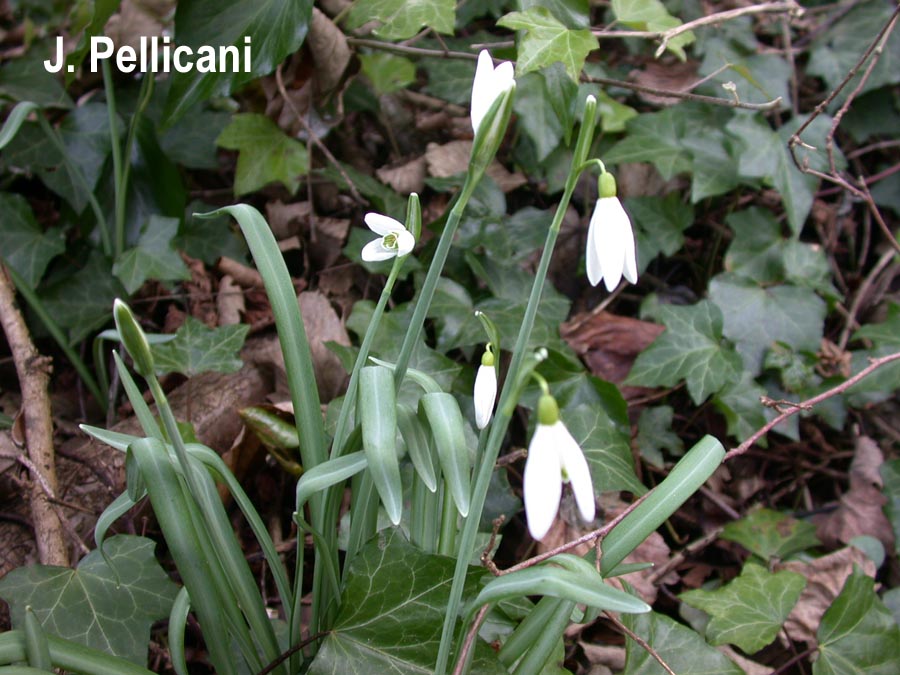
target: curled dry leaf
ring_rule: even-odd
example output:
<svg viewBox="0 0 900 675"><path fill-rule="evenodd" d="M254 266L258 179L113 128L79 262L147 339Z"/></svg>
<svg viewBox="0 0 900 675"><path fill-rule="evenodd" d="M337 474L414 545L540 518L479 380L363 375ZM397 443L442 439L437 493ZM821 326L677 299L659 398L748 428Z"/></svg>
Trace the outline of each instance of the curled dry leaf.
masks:
<svg viewBox="0 0 900 675"><path fill-rule="evenodd" d="M634 71L629 74L629 78L642 87L680 92L689 90L696 82L699 63L693 61L666 63L654 61L648 61L642 70ZM668 106L677 103L682 99L644 92L638 92L638 96L643 100L654 105Z"/></svg>
<svg viewBox="0 0 900 675"><path fill-rule="evenodd" d="M326 15L317 8L313 6L309 32L305 42L315 62L315 72L316 90L320 96L326 97L338 88L351 57L351 52L344 34Z"/></svg>
<svg viewBox="0 0 900 675"><path fill-rule="evenodd" d="M428 144L425 155L429 175L436 177L449 177L467 170L471 153L472 141L459 140L440 145L432 142ZM489 166L485 172L493 179L504 193L509 192L525 184L528 180L519 172L511 173L495 160Z"/></svg>
<svg viewBox="0 0 900 675"><path fill-rule="evenodd" d="M305 329L310 346L320 399L323 403L331 400L343 390L347 376L338 358L325 344L331 341L350 346L349 337L340 319L328 300L322 293L315 291L308 291L300 294L298 299Z"/></svg>
<svg viewBox="0 0 900 675"><path fill-rule="evenodd" d="M598 644L594 644L584 641L578 642L592 667L591 673L596 672L592 669L598 667L603 667L612 672L620 672L624 670L626 658L626 651L624 647Z"/></svg>
<svg viewBox="0 0 900 675"><path fill-rule="evenodd" d="M241 316L246 309L242 289L235 283L233 278L229 275L225 275L219 282L219 286L216 301L217 305L218 317L220 326L240 324Z"/></svg>
<svg viewBox="0 0 900 675"><path fill-rule="evenodd" d="M148 38L163 36L163 24L160 19L172 8L163 3L134 2L130 0L123 0L117 13L112 15L105 26L105 35L112 39L117 48L127 45L138 51L140 44L140 39L143 35Z"/></svg>
<svg viewBox="0 0 900 675"><path fill-rule="evenodd" d="M224 275L228 275L239 286L243 288L262 288L264 284L260 273L256 270L230 258L222 256L217 263L217 270Z"/></svg>
<svg viewBox="0 0 900 675"><path fill-rule="evenodd" d="M847 547L809 562L792 561L779 566L779 569L787 569L801 574L807 578L807 584L800 597L784 624L785 629L792 640L804 641L811 645L816 645L816 633L822 616L840 592L847 578L857 565L867 575L874 577L876 570L873 562L861 551L853 547Z"/></svg>
<svg viewBox="0 0 900 675"><path fill-rule="evenodd" d="M813 518L813 522L817 525L817 534L824 544L833 546L845 544L855 537L867 534L880 540L887 550L893 550L894 542L894 531L883 510L886 499L881 490L883 483L879 471L884 459L881 449L874 440L866 436L857 438L854 456L849 473L849 490L841 498L837 509L829 513Z"/></svg>
<svg viewBox="0 0 900 675"><path fill-rule="evenodd" d="M414 192L418 193L423 190L426 173L426 158L422 156L396 167L390 168L383 167L376 170L376 175L381 182L386 184L402 195Z"/></svg>

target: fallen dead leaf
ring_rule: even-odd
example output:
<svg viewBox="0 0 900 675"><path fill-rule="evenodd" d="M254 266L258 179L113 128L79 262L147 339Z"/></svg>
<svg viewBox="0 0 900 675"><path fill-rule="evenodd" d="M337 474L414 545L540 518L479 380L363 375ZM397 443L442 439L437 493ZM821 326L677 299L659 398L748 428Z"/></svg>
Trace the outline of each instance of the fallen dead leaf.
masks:
<svg viewBox="0 0 900 675"><path fill-rule="evenodd" d="M235 283L233 278L229 275L225 275L220 279L216 301L217 307L219 326L232 325L238 325L241 321L241 316L244 312L246 308L242 289Z"/></svg>
<svg viewBox="0 0 900 675"><path fill-rule="evenodd" d="M309 31L306 40L306 45L310 52L315 63L315 76L316 88L320 96L326 97L338 87L351 58L352 54L345 35L332 21L329 17L317 8L313 7Z"/></svg>
<svg viewBox="0 0 900 675"><path fill-rule="evenodd" d="M160 37L163 33L163 25L159 19L170 9L162 6L154 7L152 3L134 2L130 0L123 0L117 13L112 15L105 26L105 35L112 39L117 48L127 45L138 51L141 37Z"/></svg>
<svg viewBox="0 0 900 675"><path fill-rule="evenodd" d="M279 200L266 203L266 219L276 240L280 240L300 233L302 229L302 223L307 223L311 213L311 206L309 201L285 203Z"/></svg>
<svg viewBox="0 0 900 675"><path fill-rule="evenodd" d="M840 592L847 578L857 565L867 575L874 577L876 570L873 562L861 551L853 547L847 547L809 562L793 561L780 565L778 569L787 569L803 575L807 580L806 586L784 625L785 629L792 640L803 641L812 646L816 644L816 633L822 616Z"/></svg>
<svg viewBox="0 0 900 675"><path fill-rule="evenodd" d="M817 535L825 545L834 546L846 544L856 536L867 535L877 538L889 550L893 550L894 542L894 531L883 510L886 499L881 491L883 485L879 470L884 460L882 451L874 440L866 436L857 438L854 456L849 471L849 489L840 499L837 509L829 513L812 518L817 527Z"/></svg>
<svg viewBox="0 0 900 675"><path fill-rule="evenodd" d="M723 645L716 648L742 669L746 675L767 675L772 672L772 668L758 663L742 655L728 645Z"/></svg>
<svg viewBox="0 0 900 675"><path fill-rule="evenodd" d="M337 356L326 346L326 342L333 341L346 346L350 345L349 337L340 319L326 296L317 291L307 291L300 294L298 299L305 329L310 346L320 399L323 403L331 400L343 390L347 376Z"/></svg>
<svg viewBox="0 0 900 675"><path fill-rule="evenodd" d="M218 261L216 266L218 271L224 275L229 275L241 288L261 288L264 286L261 274L256 270L230 258L222 256Z"/></svg>
<svg viewBox="0 0 900 675"><path fill-rule="evenodd" d="M637 356L651 344L663 331L664 327L660 325L602 311L602 312L578 314L560 328L560 335L575 352L582 356L587 366L594 375L619 385L626 378ZM622 392L626 399L647 391L645 388L623 387Z"/></svg>
<svg viewBox="0 0 900 675"><path fill-rule="evenodd" d="M426 149L425 158L430 176L437 177L449 177L467 170L471 153L472 141L464 140L457 140L441 145L434 143L429 143ZM493 179L504 193L511 191L525 184L528 180L519 172L511 173L495 160L489 166L485 172Z"/></svg>
<svg viewBox="0 0 900 675"><path fill-rule="evenodd" d="M667 63L655 61L648 61L642 70L632 71L628 77L637 84L643 87L680 92L688 90L696 82L699 63L694 61ZM668 106L677 103L682 99L639 91L638 96L643 100L654 105Z"/></svg>
<svg viewBox="0 0 900 675"><path fill-rule="evenodd" d="M391 168L382 167L376 170L376 175L381 182L388 185L401 195L408 194L413 192L418 193L423 190L426 173L426 158L422 156L398 166Z"/></svg>
<svg viewBox="0 0 900 675"><path fill-rule="evenodd" d="M619 672L623 670L625 666L626 654L626 647L594 644L584 641L577 642L581 647L589 663L594 667L601 666L606 668L613 672Z"/></svg>

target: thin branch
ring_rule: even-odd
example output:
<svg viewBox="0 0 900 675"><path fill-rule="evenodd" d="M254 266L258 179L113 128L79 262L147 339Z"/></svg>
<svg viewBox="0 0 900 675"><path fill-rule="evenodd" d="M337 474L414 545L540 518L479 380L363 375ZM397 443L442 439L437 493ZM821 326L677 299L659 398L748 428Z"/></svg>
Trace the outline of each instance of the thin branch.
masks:
<svg viewBox="0 0 900 675"><path fill-rule="evenodd" d="M55 494L57 486L50 401L48 391L51 362L49 358L41 356L33 344L23 318L15 303L15 295L4 266L0 264L0 321L14 360L22 397L26 451L34 469L30 505L40 563L47 565L68 566L69 558L63 535L62 523L47 493ZM44 491L44 482L49 490Z"/></svg>
<svg viewBox="0 0 900 675"><path fill-rule="evenodd" d="M635 642L657 661L664 670L670 675L677 675L671 668L653 648L650 644L631 630L617 617L609 611L604 611L604 613L611 622L623 633Z"/></svg>
<svg viewBox="0 0 900 675"><path fill-rule="evenodd" d="M287 93L283 80L281 63L276 70L276 81L277 87L285 102L307 134L308 138L323 154L329 162L333 165L347 185L355 201L361 204L368 203L361 195L353 182L340 163L314 132Z"/></svg>
<svg viewBox="0 0 900 675"><path fill-rule="evenodd" d="M802 410L807 410L827 399L844 392L879 368L892 362L900 360L900 351L882 357L871 359L868 366L850 378L830 389L802 402L794 404L767 423L737 447L727 452L723 461L727 461L743 454L752 447L755 443L772 429L779 424Z"/></svg>
<svg viewBox="0 0 900 675"><path fill-rule="evenodd" d="M687 91L671 90L645 86L625 81L600 77L585 77L586 81L594 83L603 84L607 86L624 88L639 92L667 98L675 98L711 104L731 108L758 111L768 111L776 109L782 101L781 97L762 103L747 103L728 98L723 98L691 93Z"/></svg>
<svg viewBox="0 0 900 675"><path fill-rule="evenodd" d="M478 613L472 623L461 646L458 658L453 671L452 675L462 675L465 669L466 663L468 659L468 655L474 644L478 631L486 616L490 608L490 604L486 604L480 608Z"/></svg>
<svg viewBox="0 0 900 675"><path fill-rule="evenodd" d="M319 632L301 641L284 652L271 662L262 670L257 673L257 675L267 675L275 670L277 667L291 656L313 642L327 636L329 632Z"/></svg>
<svg viewBox="0 0 900 675"><path fill-rule="evenodd" d="M857 290L852 303L847 313L844 329L842 331L837 345L842 352L848 343L850 334L857 323L857 317L861 309L862 303L867 296L875 280L893 260L895 256L895 252L891 250L887 250L881 257L874 267L864 279Z"/></svg>

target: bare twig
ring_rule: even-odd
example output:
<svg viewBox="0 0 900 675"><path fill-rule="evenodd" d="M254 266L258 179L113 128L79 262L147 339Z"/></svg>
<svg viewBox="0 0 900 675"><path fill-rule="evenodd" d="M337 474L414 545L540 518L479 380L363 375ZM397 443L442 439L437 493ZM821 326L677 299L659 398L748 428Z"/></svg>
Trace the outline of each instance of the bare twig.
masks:
<svg viewBox="0 0 900 675"><path fill-rule="evenodd" d="M900 351L881 357L872 359L869 365L858 373L832 388L800 403L796 403L763 426L737 447L727 452L723 461L727 461L743 454L774 427L802 410L808 410L825 400L845 391L866 377L879 368L892 362L900 360Z"/></svg>
<svg viewBox="0 0 900 675"><path fill-rule="evenodd" d="M280 94L282 95L283 99L307 134L308 138L323 154L329 162L333 165L347 185L354 200L361 204L368 202L362 197L354 183L340 163L314 132L288 95L283 81L282 70L280 63L276 71L276 83Z"/></svg>
<svg viewBox="0 0 900 675"><path fill-rule="evenodd" d="M277 667L291 656L304 648L308 645L327 636L329 632L319 632L301 641L284 652L271 662L267 666L257 673L257 675L267 675L275 670Z"/></svg>
<svg viewBox="0 0 900 675"><path fill-rule="evenodd" d="M857 317L860 311L863 300L865 300L875 280L893 260L896 254L893 250L888 250L882 256L870 272L864 279L857 290L846 317L845 325L838 342L838 346L841 351L845 349L848 342L850 334L857 323Z"/></svg>
<svg viewBox="0 0 900 675"><path fill-rule="evenodd" d="M604 613L611 622L623 633L635 642L657 661L664 670L670 675L677 675L668 665L650 644L630 629L610 611L604 611Z"/></svg>
<svg viewBox="0 0 900 675"><path fill-rule="evenodd" d="M51 367L49 359L40 355L33 344L23 318L15 304L15 296L4 267L0 264L0 320L13 356L21 390L25 432L25 444L29 458L35 468L31 492L31 512L40 562L46 565L68 566L69 558L63 535L63 526L42 483L46 483L49 493L55 494L57 487L50 402L47 389Z"/></svg>
<svg viewBox="0 0 900 675"><path fill-rule="evenodd" d="M474 644L478 631L486 616L490 608L489 603L480 608L478 613L472 623L461 646L458 658L455 666L452 675L462 675L465 669L466 662L468 659L468 655Z"/></svg>

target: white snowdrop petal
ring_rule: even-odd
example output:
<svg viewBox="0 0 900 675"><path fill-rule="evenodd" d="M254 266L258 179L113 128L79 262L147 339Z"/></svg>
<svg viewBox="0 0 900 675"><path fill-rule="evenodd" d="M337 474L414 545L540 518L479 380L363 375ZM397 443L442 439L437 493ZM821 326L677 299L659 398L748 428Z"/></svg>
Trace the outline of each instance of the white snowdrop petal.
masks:
<svg viewBox="0 0 900 675"><path fill-rule="evenodd" d="M366 244L361 251L361 256L364 261L369 262L376 262L390 259L396 255L396 251L387 249L383 246L382 239L376 239Z"/></svg>
<svg viewBox="0 0 900 675"><path fill-rule="evenodd" d="M565 427L562 427L567 438L565 442L560 441L559 447L562 468L571 485L582 519L587 522L593 521L596 513L595 500L589 466L585 457L580 447Z"/></svg>
<svg viewBox="0 0 900 675"><path fill-rule="evenodd" d="M512 62L504 61L494 71L493 75L494 99L511 87L514 81L514 68Z"/></svg>
<svg viewBox="0 0 900 675"><path fill-rule="evenodd" d="M553 433L553 426L538 424L530 444L523 479L523 489L527 521L530 534L535 540L541 540L547 533L552 525L557 513L562 490L561 471L558 454L555 447L556 439Z"/></svg>
<svg viewBox="0 0 900 675"><path fill-rule="evenodd" d="M405 231L405 227L397 220L388 216L378 213L370 212L365 215L364 220L369 229L379 235L384 236L401 230Z"/></svg>
<svg viewBox="0 0 900 675"><path fill-rule="evenodd" d="M597 247L601 272L607 290L611 292L617 287L621 279L624 263L624 257L622 251L621 231L618 225L617 218L621 215L617 209L618 199L614 197L598 199L597 209L598 215L598 225L596 235L598 243Z"/></svg>
<svg viewBox="0 0 900 675"><path fill-rule="evenodd" d="M596 208L590 220L586 248L586 270L589 281L593 287L599 284L602 278L602 269L599 254L599 249L602 244L598 234L599 228Z"/></svg>
<svg viewBox="0 0 900 675"><path fill-rule="evenodd" d="M473 130L477 132L485 115L496 95L493 89L493 82L494 70L492 58L487 50L482 50L479 54L473 83L471 99L471 118Z"/></svg>
<svg viewBox="0 0 900 675"><path fill-rule="evenodd" d="M491 419L497 392L497 386L496 369L492 366L480 365L477 371L474 387L474 404L477 429L484 429Z"/></svg>
<svg viewBox="0 0 900 675"><path fill-rule="evenodd" d="M396 255L401 256L406 255L412 251L415 245L415 238L408 230L404 229L395 232L397 240L397 248Z"/></svg>

